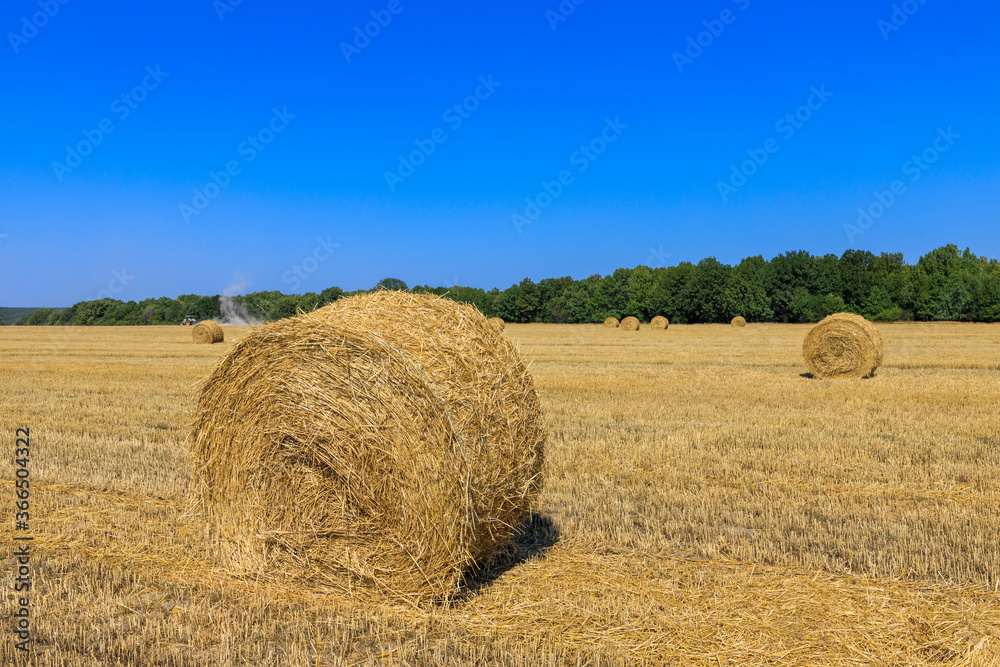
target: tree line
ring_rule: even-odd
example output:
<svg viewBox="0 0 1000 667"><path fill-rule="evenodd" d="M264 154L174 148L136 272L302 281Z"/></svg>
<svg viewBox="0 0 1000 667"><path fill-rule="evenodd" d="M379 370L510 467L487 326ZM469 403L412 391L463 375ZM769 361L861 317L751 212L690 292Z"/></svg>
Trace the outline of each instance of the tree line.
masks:
<svg viewBox="0 0 1000 667"><path fill-rule="evenodd" d="M901 253L873 253L861 250L816 256L804 251L787 252L766 261L761 255L746 258L732 267L709 257L697 263L683 262L666 268L642 266L576 280L569 277L544 279L537 283L527 278L503 291L460 286L443 287L417 286L411 289L401 280L389 277L373 287L445 295L454 300L474 304L483 314L510 322L586 323L634 315L645 322L660 314L677 323L727 322L737 314L752 322L815 322L834 312L855 312L875 321L938 320L1000 322L1000 263L948 244L924 255L914 264L906 264ZM84 301L65 309L40 309L21 319L18 324L78 325L179 324L184 318L221 319L220 296L188 295L125 302L112 299ZM232 297L232 302L259 320L274 320L309 311L358 292L346 292L335 286L322 291L288 295L274 290Z"/></svg>

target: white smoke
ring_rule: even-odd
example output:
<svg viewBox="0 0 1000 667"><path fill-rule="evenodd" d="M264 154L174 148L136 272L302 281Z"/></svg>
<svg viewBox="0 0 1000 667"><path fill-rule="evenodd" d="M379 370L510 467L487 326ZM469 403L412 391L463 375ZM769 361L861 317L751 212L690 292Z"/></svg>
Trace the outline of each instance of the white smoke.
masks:
<svg viewBox="0 0 1000 667"><path fill-rule="evenodd" d="M234 326L253 326L261 324L262 322L248 313L244 308L232 300L232 296L246 287L246 281L240 276L237 282L227 288L219 299L222 318L217 320L221 325Z"/></svg>

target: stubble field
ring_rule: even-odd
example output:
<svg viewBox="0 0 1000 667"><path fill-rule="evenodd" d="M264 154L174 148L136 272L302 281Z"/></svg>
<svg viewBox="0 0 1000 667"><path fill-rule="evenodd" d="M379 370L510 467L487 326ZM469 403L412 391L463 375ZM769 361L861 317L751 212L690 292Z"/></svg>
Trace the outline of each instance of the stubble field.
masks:
<svg viewBox="0 0 1000 667"><path fill-rule="evenodd" d="M3 617L9 626L15 606L12 560L15 428L31 427L31 530L35 560L30 665L459 665L811 664L1000 665L1000 326L939 323L880 325L887 351L878 376L866 381L821 381L806 377L800 350L808 325L693 325L629 333L593 325L507 325L532 367L549 429L545 485L531 529L519 543L518 562L498 564L451 605L418 607L230 577L217 563L193 501L192 464L186 442L199 381L242 330L229 327L222 345L193 345L186 327L0 328L0 432L6 451L2 469ZM5 628L0 664L25 662Z"/></svg>

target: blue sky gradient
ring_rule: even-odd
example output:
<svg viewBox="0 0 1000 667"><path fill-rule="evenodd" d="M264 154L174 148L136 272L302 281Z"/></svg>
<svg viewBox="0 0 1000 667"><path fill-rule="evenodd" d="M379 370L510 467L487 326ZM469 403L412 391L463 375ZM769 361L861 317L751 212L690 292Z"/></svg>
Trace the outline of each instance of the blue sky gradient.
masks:
<svg viewBox="0 0 1000 667"><path fill-rule="evenodd" d="M537 1L454 5L405 0L336 3L187 0L145 7L144 3L10 0L0 13L4 139L0 145L0 306L65 306L109 292L121 299L277 289L292 292L369 288L388 275L416 284L505 287L522 279L603 274L623 266L674 264L714 256L724 262L800 249L823 255L853 248L904 253L908 261L949 242L995 258L1000 190L998 6L965 1L801 3L720 0L690 3ZM879 214L857 227L858 207Z"/></svg>

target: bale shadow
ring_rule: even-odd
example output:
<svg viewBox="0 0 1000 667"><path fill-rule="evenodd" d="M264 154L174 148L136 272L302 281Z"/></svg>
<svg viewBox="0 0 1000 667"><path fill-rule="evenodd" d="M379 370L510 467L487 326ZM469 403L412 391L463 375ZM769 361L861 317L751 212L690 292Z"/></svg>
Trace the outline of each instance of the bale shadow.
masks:
<svg viewBox="0 0 1000 667"><path fill-rule="evenodd" d="M559 541L559 531L552 519L534 511L517 528L509 546L488 560L478 563L466 571L459 587L458 598L466 598L491 585L502 575L520 564L543 554Z"/></svg>
<svg viewBox="0 0 1000 667"><path fill-rule="evenodd" d="M816 379L814 375L810 372L808 372L800 374L800 377L808 379Z"/></svg>

